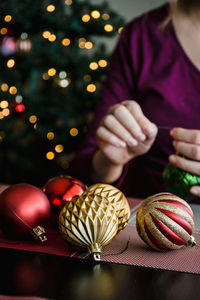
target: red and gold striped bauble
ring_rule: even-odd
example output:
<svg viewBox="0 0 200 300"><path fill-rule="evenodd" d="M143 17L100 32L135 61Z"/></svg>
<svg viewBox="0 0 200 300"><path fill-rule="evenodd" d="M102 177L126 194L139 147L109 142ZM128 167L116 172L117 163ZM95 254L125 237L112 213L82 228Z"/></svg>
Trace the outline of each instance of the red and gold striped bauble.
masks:
<svg viewBox="0 0 200 300"><path fill-rule="evenodd" d="M192 235L194 228L193 212L187 202L177 196L167 192L163 192L149 197L142 203L137 212L136 221L137 230L139 235L142 239L147 244L154 249L160 251L165 251L169 250L178 249L185 245L191 246L195 245L194 237Z"/></svg>

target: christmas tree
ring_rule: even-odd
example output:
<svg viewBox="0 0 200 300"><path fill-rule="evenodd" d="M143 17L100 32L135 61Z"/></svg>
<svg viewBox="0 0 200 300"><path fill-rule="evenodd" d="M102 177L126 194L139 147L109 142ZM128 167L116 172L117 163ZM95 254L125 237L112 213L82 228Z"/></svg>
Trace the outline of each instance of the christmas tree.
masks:
<svg viewBox="0 0 200 300"><path fill-rule="evenodd" d="M0 182L11 184L21 182L26 182L41 186L50 178L60 174L66 174L69 163L81 142L84 136L96 105L107 68L110 53L104 43L97 42L97 37L111 37L120 32L124 23L123 19L104 2L100 5L94 5L90 0L43 0L27 1L15 0L0 0L0 171Z"/></svg>

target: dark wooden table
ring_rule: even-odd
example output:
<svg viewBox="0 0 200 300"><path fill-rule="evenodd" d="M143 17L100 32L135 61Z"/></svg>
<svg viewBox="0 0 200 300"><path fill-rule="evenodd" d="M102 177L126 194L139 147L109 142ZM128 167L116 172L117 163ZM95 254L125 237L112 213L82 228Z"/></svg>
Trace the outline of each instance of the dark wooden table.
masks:
<svg viewBox="0 0 200 300"><path fill-rule="evenodd" d="M53 299L70 300L123 300L127 299L142 300L146 299L173 300L187 300L200 299L200 276L191 274L132 266L101 262L97 264L85 259L69 258L55 255L25 251L4 248L0 248L0 268L1 272L0 289L0 295L19 296L35 296Z"/></svg>

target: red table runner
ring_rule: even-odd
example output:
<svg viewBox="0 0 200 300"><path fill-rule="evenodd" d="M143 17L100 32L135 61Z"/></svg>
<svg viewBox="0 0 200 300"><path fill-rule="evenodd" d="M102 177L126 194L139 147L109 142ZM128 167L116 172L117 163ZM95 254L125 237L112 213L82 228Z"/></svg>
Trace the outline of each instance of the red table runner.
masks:
<svg viewBox="0 0 200 300"><path fill-rule="evenodd" d="M141 201L137 199L129 199L131 210L131 216L130 221L126 228L112 240L112 242L103 249L102 257L102 261L149 267L170 270L200 274L200 249L198 245L192 248L184 247L178 250L166 252L158 252L150 249L140 238L137 233L135 222L136 213ZM16 241L7 239L1 232L0 234L0 247L4 247L31 251L48 253L65 256L86 258L88 254L77 251L62 238L57 230L50 227L46 229L48 241L41 243L33 240L29 241L16 240ZM200 231L197 231L193 233L197 243L200 246Z"/></svg>

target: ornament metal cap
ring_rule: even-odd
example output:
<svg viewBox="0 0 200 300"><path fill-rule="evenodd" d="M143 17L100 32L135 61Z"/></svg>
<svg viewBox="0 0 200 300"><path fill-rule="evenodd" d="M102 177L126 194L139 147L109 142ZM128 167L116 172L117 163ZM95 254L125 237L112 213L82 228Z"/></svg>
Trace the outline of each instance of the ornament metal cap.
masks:
<svg viewBox="0 0 200 300"><path fill-rule="evenodd" d="M42 226L38 226L34 228L33 229L33 234L34 238L38 239L42 242L45 242L47 239L45 230Z"/></svg>
<svg viewBox="0 0 200 300"><path fill-rule="evenodd" d="M194 237L192 235L186 244L187 247L192 247L196 245L196 242Z"/></svg>
<svg viewBox="0 0 200 300"><path fill-rule="evenodd" d="M94 259L92 260L99 261L101 260L101 250L98 244L99 243L94 243L90 245L89 250L90 256Z"/></svg>

